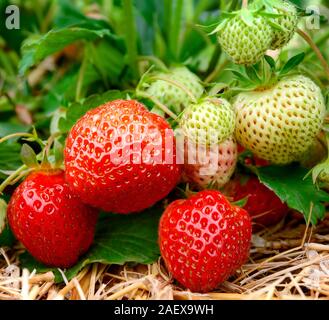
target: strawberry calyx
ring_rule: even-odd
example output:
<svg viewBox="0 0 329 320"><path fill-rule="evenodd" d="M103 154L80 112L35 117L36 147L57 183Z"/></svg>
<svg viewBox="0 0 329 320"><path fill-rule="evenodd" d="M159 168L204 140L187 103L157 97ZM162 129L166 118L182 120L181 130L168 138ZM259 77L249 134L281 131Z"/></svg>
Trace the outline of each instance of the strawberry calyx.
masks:
<svg viewBox="0 0 329 320"><path fill-rule="evenodd" d="M36 142L42 150L37 155L33 148L27 143L23 143L21 148L20 157L23 165L16 170L10 173L0 186L0 196L9 185L14 185L33 172L57 172L63 166L62 153L63 148L58 139L61 135L60 133L56 133L50 136L48 140L44 141L40 139L34 127L32 133L18 133L13 135L9 135L0 139L0 143L16 138L20 138L25 141L31 143Z"/></svg>
<svg viewBox="0 0 329 320"><path fill-rule="evenodd" d="M267 8L263 6L259 6L251 7L247 8L243 8L237 11L231 12L222 12L220 17L219 22L214 25L207 27L210 28L216 27L208 34L211 35L217 34L220 31L225 27L227 21L236 17L240 17L243 22L244 22L246 26L252 26L255 18L261 17L265 18L268 23L269 24L276 29L284 31L285 29L279 25L273 22L273 18L279 18L285 15L281 13L276 13L274 10L270 11L264 10Z"/></svg>
<svg viewBox="0 0 329 320"><path fill-rule="evenodd" d="M255 65L251 66L234 66L236 67L228 70L232 72L234 80L231 84L229 91L234 92L233 95L245 91L249 91L264 92L273 88L279 81L288 76L296 73L295 69L302 63L305 57L305 53L301 53L292 57L285 63L280 63L274 60L274 58L266 54L265 58Z"/></svg>

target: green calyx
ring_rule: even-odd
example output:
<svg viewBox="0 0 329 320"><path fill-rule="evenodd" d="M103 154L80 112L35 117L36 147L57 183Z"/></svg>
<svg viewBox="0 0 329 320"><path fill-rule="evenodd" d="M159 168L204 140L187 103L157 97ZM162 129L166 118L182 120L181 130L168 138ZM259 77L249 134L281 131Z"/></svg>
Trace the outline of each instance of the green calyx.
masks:
<svg viewBox="0 0 329 320"><path fill-rule="evenodd" d="M241 66L230 70L233 74L234 78L234 82L231 87L231 92L240 92L252 90L257 91L263 91L273 87L275 85L283 78L291 74L295 71L299 64L303 61L305 57L305 53L302 53L295 56L290 59L285 63L280 64L274 60L271 56L265 56L264 59L255 65L251 66Z"/></svg>
<svg viewBox="0 0 329 320"><path fill-rule="evenodd" d="M39 137L34 127L32 133L19 133L1 138L0 143L13 139L21 138L24 141L32 143L37 143L41 149L40 153L36 154L32 147L27 143L23 143L20 154L20 157L23 165L16 170L10 173L0 186L0 194L1 196L7 186L14 185L23 179L32 172L42 170L53 170L61 168L63 165L62 157L63 149L63 145L60 141L61 133L52 134L47 141L42 141Z"/></svg>

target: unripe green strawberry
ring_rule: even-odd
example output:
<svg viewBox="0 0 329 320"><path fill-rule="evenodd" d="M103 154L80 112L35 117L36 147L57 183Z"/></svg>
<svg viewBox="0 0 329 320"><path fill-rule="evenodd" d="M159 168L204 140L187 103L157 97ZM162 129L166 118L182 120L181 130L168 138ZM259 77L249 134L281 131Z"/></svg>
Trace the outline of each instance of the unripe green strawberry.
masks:
<svg viewBox="0 0 329 320"><path fill-rule="evenodd" d="M325 102L320 89L313 81L306 77L299 75L284 78L271 88L267 89L243 93L237 96L233 105L236 112L237 121L236 132L236 137L238 141L242 146L251 151L257 156L276 164L286 164L299 160L311 145L321 129L326 111Z"/></svg>
<svg viewBox="0 0 329 320"><path fill-rule="evenodd" d="M228 138L232 136L235 126L235 116L231 105L226 99L207 99L197 104L193 104L186 109L183 114L180 123L180 127L182 130L184 135L190 139L190 141L203 145L220 144Z"/></svg>
<svg viewBox="0 0 329 320"><path fill-rule="evenodd" d="M275 50L283 47L288 44L293 37L295 33L298 23L298 18L297 11L296 7L292 4L286 1L282 1L280 8L275 9L276 13L283 14L283 16L273 19L272 21L281 26L284 30L273 29L273 35L274 37L271 45L271 49Z"/></svg>
<svg viewBox="0 0 329 320"><path fill-rule="evenodd" d="M273 33L272 29L266 20L266 19L260 16L254 16L251 24L247 24L242 17L243 16L239 14L234 17L227 20L223 24L217 34L219 42L223 49L233 61L235 64L250 65L256 64L265 54L271 45L273 37Z"/></svg>
<svg viewBox="0 0 329 320"><path fill-rule="evenodd" d="M155 77L166 78L171 81L175 82L182 86L182 88L172 83L162 80L157 80L151 84L147 91L148 94L158 99L162 103L168 107L172 110L177 114L180 114L187 106L193 102L190 96L183 88L186 88L197 100L201 97L204 92L204 88L201 83L200 79L186 67L178 67L174 68L167 73L160 73L155 75Z"/></svg>
<svg viewBox="0 0 329 320"><path fill-rule="evenodd" d="M200 190L208 188L220 188L226 185L232 176L235 170L238 158L237 145L233 138L230 138L218 146L210 147L202 145L197 146L196 144L185 142L185 161L183 173L183 179L190 184Z"/></svg>

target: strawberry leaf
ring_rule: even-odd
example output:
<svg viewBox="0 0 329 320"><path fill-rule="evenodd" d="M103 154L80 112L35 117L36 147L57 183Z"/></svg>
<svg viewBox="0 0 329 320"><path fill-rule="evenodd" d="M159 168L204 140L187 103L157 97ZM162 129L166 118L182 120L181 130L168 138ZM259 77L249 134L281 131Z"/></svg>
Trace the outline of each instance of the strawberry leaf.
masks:
<svg viewBox="0 0 329 320"><path fill-rule="evenodd" d="M317 224L319 220L323 219L325 215L325 202L329 202L329 194L321 190L318 190L314 184L311 177L307 175L309 170L296 166L281 167L275 166L265 167L257 169L257 173L261 182L277 194L282 201L286 203L290 208L298 211L305 216L306 221L308 221L311 212L311 221L313 225Z"/></svg>
<svg viewBox="0 0 329 320"><path fill-rule="evenodd" d="M305 53L303 52L293 57L284 65L279 74L281 76L285 75L298 66L303 61L305 57Z"/></svg>
<svg viewBox="0 0 329 320"><path fill-rule="evenodd" d="M13 171L17 169L21 164L20 157L20 153L21 145L17 143L6 142L1 144L0 145L0 177L1 179L9 175L10 175L11 171Z"/></svg>
<svg viewBox="0 0 329 320"><path fill-rule="evenodd" d="M61 118L58 125L61 132L66 134L72 127L84 114L90 110L95 108L105 103L113 100L126 98L126 93L116 90L112 90L99 95L95 95L91 96L81 103L76 102L76 103L71 104L67 111L65 118Z"/></svg>
<svg viewBox="0 0 329 320"><path fill-rule="evenodd" d="M94 263L113 264L122 265L126 263L132 263L149 264L157 261L160 254L157 241L158 237L158 223L163 210L162 206L159 205L142 213L128 216L105 214L101 215L98 225L93 246L89 251L75 266L70 269L66 270L65 274L68 279L73 278L84 266ZM53 271L56 277L56 282L62 282L63 280L57 269L48 268L37 262L27 253L23 253L20 258L23 267L27 268L31 271L35 269L39 272Z"/></svg>
<svg viewBox="0 0 329 320"><path fill-rule="evenodd" d="M268 64L271 68L272 71L275 71L276 67L276 63L274 59L271 56L265 55L265 59Z"/></svg>
<svg viewBox="0 0 329 320"><path fill-rule="evenodd" d="M48 33L41 37L33 38L27 40L22 47L22 51L23 55L19 67L20 74L23 75L28 69L48 56L57 52L63 49L67 46L79 40L83 40L92 41L106 36L114 38L109 29L93 30L76 26L69 28L65 28L58 30L52 30L48 32Z"/></svg>

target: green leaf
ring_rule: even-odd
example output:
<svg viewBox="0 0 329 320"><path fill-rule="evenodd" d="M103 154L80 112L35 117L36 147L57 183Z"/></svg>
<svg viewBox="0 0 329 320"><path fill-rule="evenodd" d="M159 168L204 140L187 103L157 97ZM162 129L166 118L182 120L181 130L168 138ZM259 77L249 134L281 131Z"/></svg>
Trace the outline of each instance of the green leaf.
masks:
<svg viewBox="0 0 329 320"><path fill-rule="evenodd" d="M260 168L257 171L260 181L270 189L276 193L283 202L287 203L289 207L302 213L305 217L306 221L308 221L311 212L311 222L315 225L318 221L323 219L325 215L325 202L329 202L329 194L321 190L318 190L314 184L311 177L309 176L305 178L309 170L296 166L281 167L275 166Z"/></svg>
<svg viewBox="0 0 329 320"><path fill-rule="evenodd" d="M305 57L305 53L303 52L291 58L283 67L280 72L280 76L285 75L295 68L296 67L303 61Z"/></svg>
<svg viewBox="0 0 329 320"><path fill-rule="evenodd" d="M116 90L112 90L100 95L94 95L89 97L82 103L74 103L68 108L67 113L65 118L60 119L59 124L59 128L63 134L68 132L72 127L84 114L90 110L99 106L107 102L112 101L118 99L123 99L126 97L126 93Z"/></svg>
<svg viewBox="0 0 329 320"><path fill-rule="evenodd" d="M12 247L14 244L16 240L10 228L9 227L8 223L6 223L4 229L0 235L0 247Z"/></svg>
<svg viewBox="0 0 329 320"><path fill-rule="evenodd" d="M70 269L66 270L65 274L68 279L73 278L84 266L94 263L113 264L122 265L126 263L130 263L149 264L157 261L160 254L158 244L158 226L159 220L163 211L163 207L158 205L142 213L127 216L107 214L102 214L99 221L93 245L89 251L75 266ZM48 268L37 262L28 254L24 253L20 258L23 267L27 268L31 271L35 269L39 272L53 271L56 277L56 282L63 282L62 278L57 269Z"/></svg>
<svg viewBox="0 0 329 320"><path fill-rule="evenodd" d="M77 25L83 26L84 28L89 29L97 30L106 28L110 27L106 21L104 20L90 18L81 12L74 6L74 2L70 2L66 0L58 0L58 11L55 17L54 22L55 26L60 28Z"/></svg>
<svg viewBox="0 0 329 320"><path fill-rule="evenodd" d="M245 67L245 69L246 73L251 80L256 83L261 83L261 81L259 75L258 75L256 70L254 66L249 66L251 67Z"/></svg>
<svg viewBox="0 0 329 320"><path fill-rule="evenodd" d="M276 70L276 63L275 61L271 56L265 55L265 59L266 61L274 72L275 68Z"/></svg>
<svg viewBox="0 0 329 320"><path fill-rule="evenodd" d="M79 40L83 40L92 41L98 38L102 38L106 36L112 36L111 32L107 29L97 30L91 30L79 27L72 27L58 30L51 30L45 35L41 37L30 39L23 44L22 51L23 55L19 67L20 74L24 74L28 69L48 56L63 49L67 46Z"/></svg>
<svg viewBox="0 0 329 320"><path fill-rule="evenodd" d="M20 155L21 145L17 143L5 142L7 143L4 143L0 144L0 178L4 177L3 176L3 172L16 170L20 165L21 167Z"/></svg>
<svg viewBox="0 0 329 320"><path fill-rule="evenodd" d="M39 164L37 160L37 157L33 149L27 144L23 144L20 155L21 157L22 162L28 167L31 168L35 168L39 166Z"/></svg>
<svg viewBox="0 0 329 320"><path fill-rule="evenodd" d="M0 122L0 137L5 137L5 136L19 132L28 132L30 128L30 126L26 126L18 123L6 122Z"/></svg>

